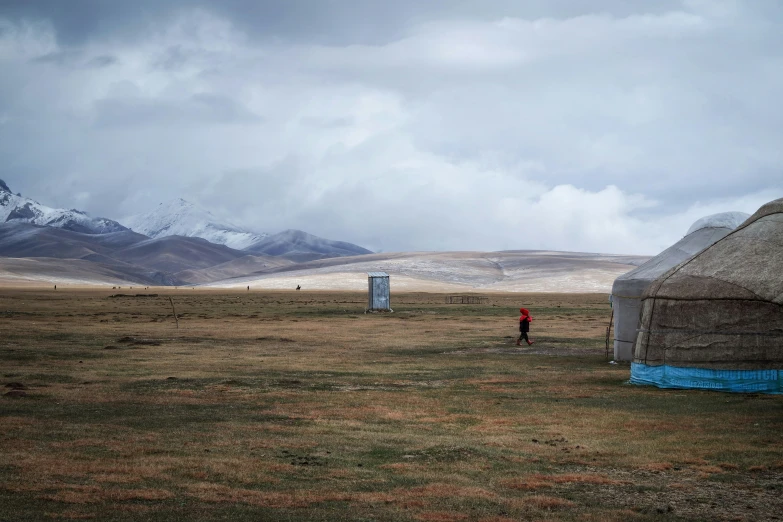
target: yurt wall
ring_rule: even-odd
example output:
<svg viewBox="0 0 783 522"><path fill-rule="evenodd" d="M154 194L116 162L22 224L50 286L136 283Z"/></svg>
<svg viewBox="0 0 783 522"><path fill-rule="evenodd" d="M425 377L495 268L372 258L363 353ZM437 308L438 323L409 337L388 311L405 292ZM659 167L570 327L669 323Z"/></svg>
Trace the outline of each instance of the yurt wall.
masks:
<svg viewBox="0 0 783 522"><path fill-rule="evenodd" d="M631 371L631 382L666 387L716 389L720 390L783 393L783 198L765 205L735 231L705 250L661 276L648 286L642 297L642 312Z"/></svg>
<svg viewBox="0 0 783 522"><path fill-rule="evenodd" d="M740 212L727 212L707 216L696 221L681 240L635 269L617 278L612 286L612 299L615 317L614 336L614 359L618 361L631 361L633 357L633 346L637 336L641 305L640 298L645 288L658 277L668 270L691 257L727 235L750 216Z"/></svg>

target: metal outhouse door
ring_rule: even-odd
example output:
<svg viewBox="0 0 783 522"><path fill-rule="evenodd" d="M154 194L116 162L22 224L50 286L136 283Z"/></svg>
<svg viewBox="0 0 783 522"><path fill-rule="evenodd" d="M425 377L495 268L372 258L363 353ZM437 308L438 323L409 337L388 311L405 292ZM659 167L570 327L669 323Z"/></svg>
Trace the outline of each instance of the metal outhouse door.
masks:
<svg viewBox="0 0 783 522"><path fill-rule="evenodd" d="M368 276L369 295L368 306L368 310L390 310L390 290L389 275L383 272L370 272Z"/></svg>

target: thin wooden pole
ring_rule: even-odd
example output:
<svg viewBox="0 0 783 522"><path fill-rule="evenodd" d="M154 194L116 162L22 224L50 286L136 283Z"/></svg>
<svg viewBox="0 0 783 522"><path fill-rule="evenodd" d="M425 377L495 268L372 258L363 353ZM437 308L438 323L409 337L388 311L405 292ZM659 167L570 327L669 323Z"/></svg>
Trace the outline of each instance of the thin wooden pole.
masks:
<svg viewBox="0 0 783 522"><path fill-rule="evenodd" d="M177 330L179 327L178 322L178 318L176 312L173 301L173 300L170 295L169 298L169 300L171 304L174 318L175 318Z"/></svg>
<svg viewBox="0 0 783 522"><path fill-rule="evenodd" d="M609 355L609 349L610 331L612 326L613 320L614 310L612 309L610 320L609 324L606 329L606 347L605 356L608 361Z"/></svg>

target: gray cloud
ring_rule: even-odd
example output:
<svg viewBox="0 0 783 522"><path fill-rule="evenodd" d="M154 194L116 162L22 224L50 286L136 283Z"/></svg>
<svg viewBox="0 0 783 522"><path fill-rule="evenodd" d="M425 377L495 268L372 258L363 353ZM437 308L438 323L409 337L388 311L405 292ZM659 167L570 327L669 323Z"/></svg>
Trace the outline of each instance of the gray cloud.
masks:
<svg viewBox="0 0 783 522"><path fill-rule="evenodd" d="M373 2L355 1L249 2L116 2L45 1L0 3L0 116L0 177L12 187L51 205L74 206L112 218L147 210L166 198L186 197L251 228L269 232L292 227L385 250L544 248L651 254L677 240L694 220L708 213L731 210L751 211L770 198L783 197L783 103L783 6L777 1L740 2L695 0L662 2L494 1Z"/></svg>
<svg viewBox="0 0 783 522"><path fill-rule="evenodd" d="M460 19L490 21L505 17L534 19L547 18L571 18L596 13L604 13L622 17L640 13L663 13L681 6L677 0L660 0L653 5L645 0L596 0L588 3L571 0L485 0L479 3L472 0L402 0L395 2L356 0L298 0L292 3L275 0L138 0L132 2L107 2L103 0L35 0L6 0L0 4L0 15L15 20L45 19L51 21L63 45L80 45L90 40L111 37L133 38L169 21L184 11L196 8L205 9L230 20L242 32L258 40L315 43L331 45L381 44L396 40L407 32L410 26L445 19ZM776 0L759 0L768 11L776 8Z"/></svg>
<svg viewBox="0 0 783 522"><path fill-rule="evenodd" d="M263 119L232 98L209 93L193 94L189 98L166 101L137 98L108 98L96 101L95 108L95 123L99 128L112 127L159 126L179 126L197 124L259 124Z"/></svg>
<svg viewBox="0 0 783 522"><path fill-rule="evenodd" d="M118 62L117 58L109 55L100 55L94 57L88 62L87 66L97 68L108 67L117 63Z"/></svg>
<svg viewBox="0 0 783 522"><path fill-rule="evenodd" d="M37 56L30 61L33 63L55 65L65 67L75 67L98 68L108 67L117 63L119 59L110 55L99 55L85 59L84 54L77 50L70 49L70 50L51 52L43 55Z"/></svg>

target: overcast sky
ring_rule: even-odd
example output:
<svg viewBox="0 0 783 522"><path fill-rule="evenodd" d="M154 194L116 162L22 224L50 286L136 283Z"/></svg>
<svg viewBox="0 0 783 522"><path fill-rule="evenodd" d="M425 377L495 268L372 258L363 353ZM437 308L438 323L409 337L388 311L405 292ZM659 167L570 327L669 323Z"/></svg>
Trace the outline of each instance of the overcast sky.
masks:
<svg viewBox="0 0 783 522"><path fill-rule="evenodd" d="M0 0L0 176L11 188L50 206L77 208L114 219L149 210L161 202L181 196L252 230L275 232L290 227L384 251L542 249L653 255L680 238L698 217L722 211L755 211L761 204L783 196L783 3L779 0L591 0L224 0L220 1L150 0Z"/></svg>

